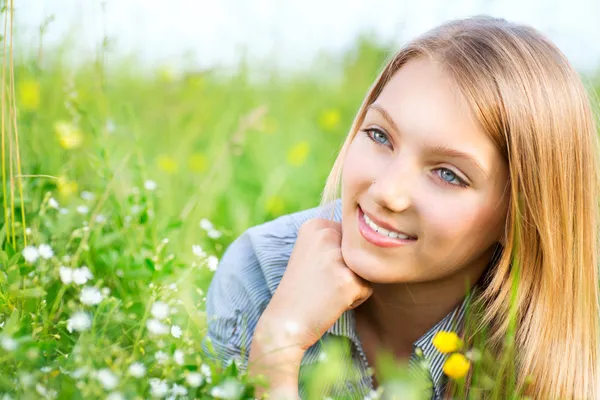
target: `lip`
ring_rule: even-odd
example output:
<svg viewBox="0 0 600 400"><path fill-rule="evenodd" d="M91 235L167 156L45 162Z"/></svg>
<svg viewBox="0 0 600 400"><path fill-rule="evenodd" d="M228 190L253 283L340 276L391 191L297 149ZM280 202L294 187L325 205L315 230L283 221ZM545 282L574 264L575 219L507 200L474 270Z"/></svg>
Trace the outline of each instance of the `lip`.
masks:
<svg viewBox="0 0 600 400"><path fill-rule="evenodd" d="M381 235L376 232L368 225L364 219L364 213L359 206L357 209L358 227L359 231L365 240L377 246L386 248L403 246L404 245L411 244L417 241L417 239L401 239L397 238L385 237ZM384 228L386 226L381 226ZM372 221L376 223L378 222Z"/></svg>

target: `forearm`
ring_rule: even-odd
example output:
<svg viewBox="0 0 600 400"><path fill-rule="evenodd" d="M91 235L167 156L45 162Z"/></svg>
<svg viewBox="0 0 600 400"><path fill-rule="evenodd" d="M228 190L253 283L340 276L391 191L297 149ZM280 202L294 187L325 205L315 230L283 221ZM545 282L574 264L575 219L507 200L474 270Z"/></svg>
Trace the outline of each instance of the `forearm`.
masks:
<svg viewBox="0 0 600 400"><path fill-rule="evenodd" d="M255 376L262 375L266 378L268 385L269 399L280 400L294 400L298 399L298 379L301 362L305 351L293 344L287 337L283 337L281 333L267 327L258 325L253 338L249 357L248 370L249 374ZM265 392L265 388L256 387L256 398L261 398Z"/></svg>

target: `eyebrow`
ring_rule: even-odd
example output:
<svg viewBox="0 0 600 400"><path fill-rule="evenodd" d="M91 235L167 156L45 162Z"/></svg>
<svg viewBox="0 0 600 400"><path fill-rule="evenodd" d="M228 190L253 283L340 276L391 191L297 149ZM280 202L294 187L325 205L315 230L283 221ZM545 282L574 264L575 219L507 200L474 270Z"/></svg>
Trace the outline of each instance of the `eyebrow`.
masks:
<svg viewBox="0 0 600 400"><path fill-rule="evenodd" d="M473 156L455 149L442 145L434 145L428 144L424 146L428 152L452 158L459 158L463 159L471 164L480 171L480 172L487 180L488 175L478 161ZM382 107L376 104L372 104L368 107L367 111L371 109L375 110L390 124L395 131L399 133L400 131L398 127L388 112Z"/></svg>

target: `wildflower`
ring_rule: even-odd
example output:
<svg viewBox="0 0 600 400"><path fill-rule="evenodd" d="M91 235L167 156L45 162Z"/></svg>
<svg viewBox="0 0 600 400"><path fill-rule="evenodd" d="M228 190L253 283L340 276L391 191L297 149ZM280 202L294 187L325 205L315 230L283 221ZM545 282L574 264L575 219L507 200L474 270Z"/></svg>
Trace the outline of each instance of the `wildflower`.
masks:
<svg viewBox="0 0 600 400"><path fill-rule="evenodd" d="M77 191L78 186L76 182L72 181L67 178L63 176L62 176L60 177L59 177L57 186L59 194L63 197L68 197L70 196Z"/></svg>
<svg viewBox="0 0 600 400"><path fill-rule="evenodd" d="M81 205L77 207L76 210L78 213L83 215L88 213L89 212L89 208L88 207L84 205Z"/></svg>
<svg viewBox="0 0 600 400"><path fill-rule="evenodd" d="M95 222L98 223L102 223L106 222L106 217L104 215L100 214L98 214L95 218Z"/></svg>
<svg viewBox="0 0 600 400"><path fill-rule="evenodd" d="M9 351L13 351L17 348L18 344L16 340L15 340L9 336L2 336L1 341L0 339L0 344L4 350Z"/></svg>
<svg viewBox="0 0 600 400"><path fill-rule="evenodd" d="M155 358L159 364L163 364L167 362L168 360L168 355L164 352L159 350L159 351L155 353Z"/></svg>
<svg viewBox="0 0 600 400"><path fill-rule="evenodd" d="M73 330L81 332L88 330L91 326L92 321L88 313L81 311L79 311L72 314L67 323L67 330L72 334Z"/></svg>
<svg viewBox="0 0 600 400"><path fill-rule="evenodd" d="M60 146L67 150L76 148L80 146L83 140L83 136L79 128L73 124L69 122L63 121L58 121L55 125L55 129L58 139Z"/></svg>
<svg viewBox="0 0 600 400"><path fill-rule="evenodd" d="M157 189L157 184L155 181L151 180L146 180L144 183L144 188L149 191L153 191Z"/></svg>
<svg viewBox="0 0 600 400"><path fill-rule="evenodd" d="M224 399L229 400L238 399L242 396L244 389L243 383L231 378L229 378L217 386L212 388L210 394L214 397L220 399Z"/></svg>
<svg viewBox="0 0 600 400"><path fill-rule="evenodd" d="M27 227L25 230L25 232L27 235L31 235L32 231L31 228Z"/></svg>
<svg viewBox="0 0 600 400"><path fill-rule="evenodd" d="M207 170L209 163L207 158L204 154L200 153L193 153L188 157L187 164L189 170L193 172L201 173Z"/></svg>
<svg viewBox="0 0 600 400"><path fill-rule="evenodd" d="M108 369L104 368L96 372L96 377L102 385L106 390L112 390L117 386L119 382L119 378Z"/></svg>
<svg viewBox="0 0 600 400"><path fill-rule="evenodd" d="M39 253L37 248L33 246L27 246L23 249L22 254L25 260L30 263L34 263L39 257Z"/></svg>
<svg viewBox="0 0 600 400"><path fill-rule="evenodd" d="M219 231L215 229L213 229L209 231L208 230L207 234L210 238L215 239L217 239L222 236L222 233Z"/></svg>
<svg viewBox="0 0 600 400"><path fill-rule="evenodd" d="M49 208L50 207L55 209L59 209L59 204L56 199L55 199L51 197L48 201Z"/></svg>
<svg viewBox="0 0 600 400"><path fill-rule="evenodd" d="M61 208L59 211L59 212L61 215L65 215L69 213L69 210L66 208Z"/></svg>
<svg viewBox="0 0 600 400"><path fill-rule="evenodd" d="M169 306L165 303L161 301L156 301L152 306L151 310L151 314L156 318L160 320L167 318L169 314Z"/></svg>
<svg viewBox="0 0 600 400"><path fill-rule="evenodd" d="M101 292L103 296L103 297L107 297L109 296L111 291L110 292L110 288L107 287L103 287L101 290Z"/></svg>
<svg viewBox="0 0 600 400"><path fill-rule="evenodd" d="M207 382L210 383L212 382L212 372L210 368L207 364L202 364L200 367L200 371L204 376L205 377Z"/></svg>
<svg viewBox="0 0 600 400"><path fill-rule="evenodd" d="M103 297L99 289L95 287L88 287L83 288L80 296L80 300L83 304L90 305L97 305L102 301Z"/></svg>
<svg viewBox="0 0 600 400"><path fill-rule="evenodd" d="M309 143L306 141L302 141L293 146L287 153L287 161L290 165L295 166L301 166L306 160L309 153L310 149Z"/></svg>
<svg viewBox="0 0 600 400"><path fill-rule="evenodd" d="M32 111L38 109L40 102L40 86L38 82L33 80L27 80L20 82L19 89L19 95L20 105L26 110Z"/></svg>
<svg viewBox="0 0 600 400"><path fill-rule="evenodd" d="M94 199L95 197L94 193L87 191L82 191L80 195L81 198L86 201L90 201Z"/></svg>
<svg viewBox="0 0 600 400"><path fill-rule="evenodd" d="M139 362L135 362L129 366L128 371L129 375L136 378L141 378L145 375L146 371L145 365Z"/></svg>
<svg viewBox="0 0 600 400"><path fill-rule="evenodd" d="M165 155L163 155L158 157L157 162L159 169L160 169L168 173L173 173L177 171L178 169L178 165L177 161L173 158L169 156Z"/></svg>
<svg viewBox="0 0 600 400"><path fill-rule="evenodd" d="M219 259L215 256L212 255L207 258L207 265L210 271L214 272L217 269L219 260L217 260Z"/></svg>
<svg viewBox="0 0 600 400"><path fill-rule="evenodd" d="M151 378L149 381L151 388L151 395L154 397L163 397L167 394L168 390L168 387L166 382L167 381L156 378Z"/></svg>
<svg viewBox="0 0 600 400"><path fill-rule="evenodd" d="M460 353L452 353L445 362L443 366L443 370L446 375L453 379L459 379L465 376L468 371L470 367L470 363L464 355Z"/></svg>
<svg viewBox="0 0 600 400"><path fill-rule="evenodd" d="M151 319L147 321L147 328L150 333L156 335L162 335L166 334L170 331L169 330L168 326L156 319Z"/></svg>
<svg viewBox="0 0 600 400"><path fill-rule="evenodd" d="M179 350L176 350L174 353L173 357L175 362L179 365L183 365L184 363L184 355L183 351Z"/></svg>
<svg viewBox="0 0 600 400"><path fill-rule="evenodd" d="M328 131L332 131L336 129L339 125L341 118L341 113L337 110L331 109L323 112L319 119L319 125L323 130Z"/></svg>
<svg viewBox="0 0 600 400"><path fill-rule="evenodd" d="M44 259L51 259L54 254L52 248L47 244L41 244L38 248L38 254Z"/></svg>
<svg viewBox="0 0 600 400"><path fill-rule="evenodd" d="M205 253L200 245L193 245L192 248L193 253L197 256L200 257L205 257L206 255L206 253Z"/></svg>
<svg viewBox="0 0 600 400"><path fill-rule="evenodd" d="M171 392L173 396L183 396L187 395L187 390L184 386L176 384L173 384L172 389L171 387Z"/></svg>
<svg viewBox="0 0 600 400"><path fill-rule="evenodd" d="M195 372L189 372L186 377L186 381L188 385L194 388L196 388L202 385L204 381L204 378L202 374Z"/></svg>
<svg viewBox="0 0 600 400"><path fill-rule="evenodd" d="M439 352L444 353L450 353L459 350L462 345L462 342L456 333L452 332L440 331L434 337L432 341L433 344Z"/></svg>
<svg viewBox="0 0 600 400"><path fill-rule="evenodd" d="M176 338L180 338L182 333L182 331L180 327L176 325L173 325L171 328L171 335Z"/></svg>
<svg viewBox="0 0 600 400"><path fill-rule="evenodd" d="M285 207L284 204L283 200L278 196L272 196L268 198L265 206L265 210L269 213L273 215L281 215L283 212Z"/></svg>
<svg viewBox="0 0 600 400"><path fill-rule="evenodd" d="M214 229L212 222L206 218L202 218L199 224L201 228L207 231Z"/></svg>
<svg viewBox="0 0 600 400"><path fill-rule="evenodd" d="M126 398L119 392L113 392L105 399L108 400L123 400Z"/></svg>

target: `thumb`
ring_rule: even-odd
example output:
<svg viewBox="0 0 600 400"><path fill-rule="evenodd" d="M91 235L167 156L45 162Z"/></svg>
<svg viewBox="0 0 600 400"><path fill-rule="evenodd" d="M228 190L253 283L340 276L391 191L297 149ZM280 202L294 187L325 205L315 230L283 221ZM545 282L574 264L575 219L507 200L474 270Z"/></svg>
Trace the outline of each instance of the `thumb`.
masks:
<svg viewBox="0 0 600 400"><path fill-rule="evenodd" d="M361 293L357 299L349 306L349 309L353 309L359 306L365 302L372 294L372 287L369 285L365 285L361 291Z"/></svg>

